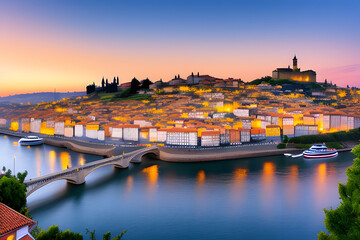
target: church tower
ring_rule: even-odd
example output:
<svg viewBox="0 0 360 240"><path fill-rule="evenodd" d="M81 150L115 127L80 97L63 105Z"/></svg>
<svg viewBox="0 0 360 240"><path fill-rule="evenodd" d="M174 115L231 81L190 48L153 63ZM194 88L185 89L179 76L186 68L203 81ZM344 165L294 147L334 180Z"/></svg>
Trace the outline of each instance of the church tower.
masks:
<svg viewBox="0 0 360 240"><path fill-rule="evenodd" d="M293 71L299 71L298 67L297 66L297 60L296 55L294 55L293 62Z"/></svg>

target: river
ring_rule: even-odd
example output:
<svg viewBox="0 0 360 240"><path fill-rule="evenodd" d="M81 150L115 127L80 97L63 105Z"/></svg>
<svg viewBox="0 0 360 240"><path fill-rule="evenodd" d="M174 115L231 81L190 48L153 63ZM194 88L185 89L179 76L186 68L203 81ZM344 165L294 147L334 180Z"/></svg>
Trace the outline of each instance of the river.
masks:
<svg viewBox="0 0 360 240"><path fill-rule="evenodd" d="M302 239L315 239L318 232L325 229L323 208L337 207L339 203L337 182L346 182L346 168L352 165L354 156L351 152L344 152L334 159L315 161L306 161L301 158L297 159L286 158L282 156L200 163L169 163L147 158L142 164L131 164L128 169L115 169L109 166L98 169L87 176L85 184L79 186L68 184L63 180L52 183L38 190L28 197L28 206L30 213L42 228L46 229L51 225L57 225L64 230L68 228L72 231L86 233L86 228L95 229L99 240L104 232L120 233L124 229L128 229L124 239L128 240L143 239ZM72 152L65 149L45 145L27 148L16 145L18 138L0 135L0 147L1 151L0 166L4 165L13 170L15 154L15 167L17 172L27 170L29 174L27 179L99 159L101 157Z"/></svg>

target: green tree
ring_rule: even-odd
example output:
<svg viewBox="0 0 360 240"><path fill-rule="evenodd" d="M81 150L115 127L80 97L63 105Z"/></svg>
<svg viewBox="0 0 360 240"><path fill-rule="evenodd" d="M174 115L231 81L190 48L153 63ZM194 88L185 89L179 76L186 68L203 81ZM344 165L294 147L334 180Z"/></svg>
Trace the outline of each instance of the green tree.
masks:
<svg viewBox="0 0 360 240"><path fill-rule="evenodd" d="M285 135L283 139L283 143L288 143L289 139L287 135Z"/></svg>
<svg viewBox="0 0 360 240"><path fill-rule="evenodd" d="M341 201L339 207L335 209L330 208L330 210L324 209L326 218L324 219L326 229L331 233L329 234L322 231L318 234L318 240L341 240L343 239L356 240L360 239L360 170L360 145L358 145L351 151L356 157L354 160L354 164L346 170L346 174L348 178L346 185L339 183L339 193Z"/></svg>
<svg viewBox="0 0 360 240"><path fill-rule="evenodd" d="M38 235L36 238L36 240L83 240L83 236L81 235L83 234L71 232L68 228L65 232L59 230L59 228L56 224L56 226L50 226L48 230L46 231L42 230Z"/></svg>
<svg viewBox="0 0 360 240"><path fill-rule="evenodd" d="M23 173L18 173L18 178L11 176L11 172L12 171L8 170L5 176L3 176L0 180L0 202L1 202L19 212L29 217L28 212L25 206L26 206L26 187L24 183L23 183L25 178L27 175L27 170Z"/></svg>

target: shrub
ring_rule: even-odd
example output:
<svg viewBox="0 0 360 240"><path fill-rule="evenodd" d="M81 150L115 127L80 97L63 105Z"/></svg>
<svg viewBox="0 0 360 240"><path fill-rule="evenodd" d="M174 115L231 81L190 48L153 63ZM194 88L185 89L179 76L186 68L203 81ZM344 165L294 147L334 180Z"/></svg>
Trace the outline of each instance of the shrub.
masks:
<svg viewBox="0 0 360 240"><path fill-rule="evenodd" d="M286 144L284 143L279 143L277 146L278 149L282 149L286 148Z"/></svg>

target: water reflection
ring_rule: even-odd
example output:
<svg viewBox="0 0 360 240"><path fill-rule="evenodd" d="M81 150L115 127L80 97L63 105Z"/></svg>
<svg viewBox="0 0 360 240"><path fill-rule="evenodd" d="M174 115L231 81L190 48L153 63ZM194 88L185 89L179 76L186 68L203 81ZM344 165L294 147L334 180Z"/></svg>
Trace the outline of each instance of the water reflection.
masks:
<svg viewBox="0 0 360 240"><path fill-rule="evenodd" d="M67 152L61 152L60 155L61 166L63 170L69 168L71 168L72 164L71 163L71 157L69 153Z"/></svg>
<svg viewBox="0 0 360 240"><path fill-rule="evenodd" d="M36 172L38 177L41 176L42 160L42 154L40 149L38 148L37 147L35 151L36 167Z"/></svg>
<svg viewBox="0 0 360 240"><path fill-rule="evenodd" d="M199 170L197 176L197 185L198 187L202 187L205 181L206 176L204 170Z"/></svg>
<svg viewBox="0 0 360 240"><path fill-rule="evenodd" d="M294 207L297 205L298 193L298 176L299 174L298 165L293 165L289 167L289 172L287 177L286 186L286 197L290 205L290 206Z"/></svg>
<svg viewBox="0 0 360 240"><path fill-rule="evenodd" d="M52 150L52 151L49 152L49 165L50 171L52 174L55 170L56 156L56 152Z"/></svg>
<svg viewBox="0 0 360 240"><path fill-rule="evenodd" d="M274 180L275 170L276 166L274 162L265 162L263 166L262 183L261 190L262 188L262 200L264 207L269 208L271 208L273 203L272 203L274 195Z"/></svg>
<svg viewBox="0 0 360 240"><path fill-rule="evenodd" d="M236 168L233 175L233 182L231 190L231 201L233 206L240 206L240 204L244 198L243 198L245 195L246 185L245 187L246 182L246 178L248 174L249 170L248 169L240 168Z"/></svg>
<svg viewBox="0 0 360 240"><path fill-rule="evenodd" d="M145 168L142 171L143 174L144 172L147 176L147 178L148 188L149 192L153 193L156 188L157 181L158 177L158 165L152 165L152 166Z"/></svg>
<svg viewBox="0 0 360 240"><path fill-rule="evenodd" d="M18 142L16 141L14 141L13 144L14 146L18 146Z"/></svg>
<svg viewBox="0 0 360 240"><path fill-rule="evenodd" d="M78 165L80 165L80 166L85 164L86 162L86 161L83 155L81 155L79 156Z"/></svg>
<svg viewBox="0 0 360 240"><path fill-rule="evenodd" d="M325 197L326 191L326 187L327 169L327 163L322 163L318 165L316 171L317 172L315 180L316 181L314 191L315 189L315 194L316 202L317 204L321 204L324 197Z"/></svg>
<svg viewBox="0 0 360 240"><path fill-rule="evenodd" d="M132 191L133 183L133 178L130 174L127 178L126 183L126 190L127 192L131 192Z"/></svg>

